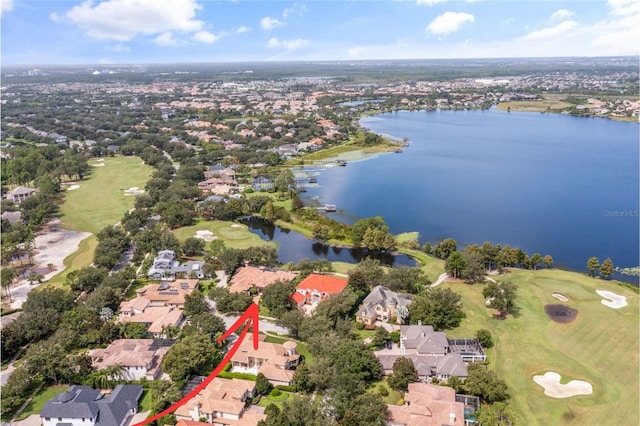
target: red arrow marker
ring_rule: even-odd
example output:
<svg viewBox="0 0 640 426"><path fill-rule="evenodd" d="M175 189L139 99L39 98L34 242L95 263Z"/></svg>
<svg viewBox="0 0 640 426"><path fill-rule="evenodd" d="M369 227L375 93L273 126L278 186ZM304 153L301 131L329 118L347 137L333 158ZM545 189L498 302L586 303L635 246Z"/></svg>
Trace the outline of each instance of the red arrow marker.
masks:
<svg viewBox="0 0 640 426"><path fill-rule="evenodd" d="M176 409L185 404L209 384L224 368L237 351L249 330L252 324L254 328L253 337L254 349L258 349L259 338L258 334L259 312L258 306L253 302L242 315L217 341L221 342L242 326L246 324L239 337L232 347L220 363L203 382L175 404L154 416L132 426L142 426L159 419L175 411Z"/></svg>

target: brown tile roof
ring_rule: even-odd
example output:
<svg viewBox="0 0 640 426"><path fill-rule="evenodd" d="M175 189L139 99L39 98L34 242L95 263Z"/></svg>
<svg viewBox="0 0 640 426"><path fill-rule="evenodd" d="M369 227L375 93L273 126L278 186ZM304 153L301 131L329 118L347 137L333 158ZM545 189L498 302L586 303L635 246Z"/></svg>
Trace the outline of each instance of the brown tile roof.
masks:
<svg viewBox="0 0 640 426"><path fill-rule="evenodd" d="M254 393L255 389L255 382L247 380L237 379L226 379L217 377L188 402L180 407L175 412L176 416L182 418L190 418L190 411L199 405L199 411L202 413L226 413L241 417L237 420L225 418L220 420L231 425L244 426L255 426L259 420L263 420L267 417L254 410L244 410L246 396ZM216 422L216 415L214 418L214 425Z"/></svg>
<svg viewBox="0 0 640 426"><path fill-rule="evenodd" d="M197 279L178 279L170 283L149 284L136 291L138 297L143 297L149 300L154 305L162 304L166 306L170 304L180 306L184 304L184 299L186 295L191 293L195 288L196 290L199 280Z"/></svg>
<svg viewBox="0 0 640 426"><path fill-rule="evenodd" d="M134 322L146 324L149 324L148 332L157 334L162 332L163 327L170 326L175 326L179 325L183 318L182 311L176 307L159 306L157 307L148 307L141 313L137 313L131 316L120 316L117 322Z"/></svg>
<svg viewBox="0 0 640 426"><path fill-rule="evenodd" d="M279 280L286 281L292 281L297 275L296 273L285 271L268 269L264 267L248 266L244 266L237 269L231 280L231 286L229 290L232 293L247 292L251 287L256 287L261 290Z"/></svg>
<svg viewBox="0 0 640 426"><path fill-rule="evenodd" d="M422 383L411 383L404 399L406 404L402 406L389 405L390 417L389 422L395 424L409 426L439 426L443 425L462 426L465 424L464 419L464 404L455 401L455 392L453 388Z"/></svg>

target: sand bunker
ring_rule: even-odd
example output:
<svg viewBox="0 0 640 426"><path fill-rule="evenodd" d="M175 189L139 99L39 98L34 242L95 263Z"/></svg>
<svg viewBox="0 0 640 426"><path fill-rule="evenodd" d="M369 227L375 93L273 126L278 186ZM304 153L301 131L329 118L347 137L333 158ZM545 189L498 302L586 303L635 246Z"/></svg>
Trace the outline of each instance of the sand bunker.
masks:
<svg viewBox="0 0 640 426"><path fill-rule="evenodd" d="M105 164L103 163L96 163L91 165L94 167L104 167Z"/></svg>
<svg viewBox="0 0 640 426"><path fill-rule="evenodd" d="M67 191L70 191L75 190L81 187L80 186L80 185L75 184L70 186L67 189Z"/></svg>
<svg viewBox="0 0 640 426"><path fill-rule="evenodd" d="M568 302L569 299L564 294L555 292L553 294L552 292L552 297L553 297L559 300L564 302Z"/></svg>
<svg viewBox="0 0 640 426"><path fill-rule="evenodd" d="M141 190L137 187L132 187L124 191L124 194L127 195L138 195L144 193L144 190Z"/></svg>
<svg viewBox="0 0 640 426"><path fill-rule="evenodd" d="M604 305L614 309L619 309L623 307L627 306L626 297L609 291L600 290L596 290L597 294L605 299L600 301Z"/></svg>
<svg viewBox="0 0 640 426"><path fill-rule="evenodd" d="M238 228L242 227L242 225L236 224L231 224L230 226L234 228Z"/></svg>
<svg viewBox="0 0 640 426"><path fill-rule="evenodd" d="M212 241L216 239L217 238L211 231L205 230L197 230L196 233L195 238L204 239L202 240L208 241Z"/></svg>
<svg viewBox="0 0 640 426"><path fill-rule="evenodd" d="M543 375L537 375L533 377L534 381L545 389L544 394L550 397L557 398L567 398L579 395L589 395L593 393L593 389L591 384L585 381L579 380L573 380L565 384L560 384L561 375L555 372L548 371Z"/></svg>

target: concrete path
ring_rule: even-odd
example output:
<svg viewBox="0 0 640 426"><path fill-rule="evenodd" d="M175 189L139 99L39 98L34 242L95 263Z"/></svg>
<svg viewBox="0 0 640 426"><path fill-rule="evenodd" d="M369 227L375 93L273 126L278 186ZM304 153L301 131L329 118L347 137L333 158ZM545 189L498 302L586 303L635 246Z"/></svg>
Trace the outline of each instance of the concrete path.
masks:
<svg viewBox="0 0 640 426"><path fill-rule="evenodd" d="M444 273L440 275L436 281L430 285L431 288L436 287L445 281L448 277L448 273Z"/></svg>

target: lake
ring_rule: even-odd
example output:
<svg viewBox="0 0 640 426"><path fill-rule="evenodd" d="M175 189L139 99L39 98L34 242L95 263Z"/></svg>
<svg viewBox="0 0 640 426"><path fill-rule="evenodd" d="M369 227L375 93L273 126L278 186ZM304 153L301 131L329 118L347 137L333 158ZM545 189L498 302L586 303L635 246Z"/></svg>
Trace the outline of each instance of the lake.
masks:
<svg viewBox="0 0 640 426"><path fill-rule="evenodd" d="M339 210L330 216L347 223L369 216L384 216L393 234L419 230L422 243L453 237L461 248L469 244L487 241L519 247L528 253L551 254L557 267L584 271L587 258L595 256L602 260L610 256L617 267L638 266L639 250L638 234L639 174L638 124L599 118L588 118L554 114L508 112L492 109L488 110L394 112L363 118L360 123L374 132L410 139L410 146L401 153L389 153L364 161L349 161L347 167L336 167L320 172L317 187L311 187L302 195L305 203L336 204ZM637 278L616 275L616 279L637 282Z"/></svg>

